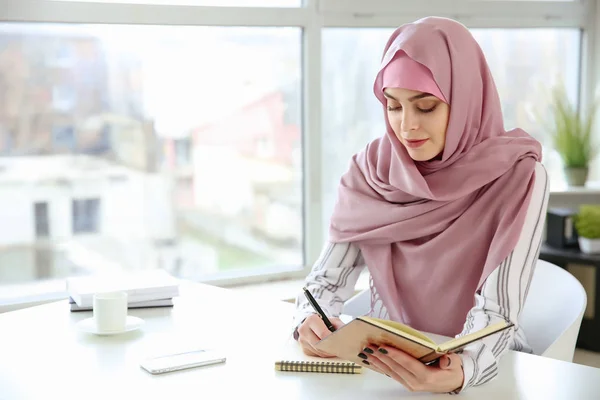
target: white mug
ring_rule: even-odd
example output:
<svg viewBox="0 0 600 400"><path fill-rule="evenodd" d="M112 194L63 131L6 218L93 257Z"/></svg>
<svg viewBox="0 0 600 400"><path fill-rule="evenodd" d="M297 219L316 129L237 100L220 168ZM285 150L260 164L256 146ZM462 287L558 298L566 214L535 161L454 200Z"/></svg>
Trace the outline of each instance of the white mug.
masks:
<svg viewBox="0 0 600 400"><path fill-rule="evenodd" d="M116 292L95 293L93 299L93 317L96 325L96 329L100 332L117 332L125 330L128 309L127 304L127 293L123 291L114 291Z"/></svg>

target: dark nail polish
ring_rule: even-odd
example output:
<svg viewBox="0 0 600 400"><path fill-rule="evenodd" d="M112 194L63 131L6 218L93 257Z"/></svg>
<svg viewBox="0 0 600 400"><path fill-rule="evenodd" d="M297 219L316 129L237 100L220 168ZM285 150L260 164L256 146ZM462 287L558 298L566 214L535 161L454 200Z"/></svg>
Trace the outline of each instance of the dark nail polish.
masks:
<svg viewBox="0 0 600 400"><path fill-rule="evenodd" d="M369 357L363 353L359 353L358 356L359 357L363 359L367 359Z"/></svg>
<svg viewBox="0 0 600 400"><path fill-rule="evenodd" d="M367 347L368 348L366 348L362 351L369 354L373 354L375 352L372 349Z"/></svg>
<svg viewBox="0 0 600 400"><path fill-rule="evenodd" d="M383 354L388 354L388 351L387 350L383 348L380 348L377 350Z"/></svg>
<svg viewBox="0 0 600 400"><path fill-rule="evenodd" d="M451 359L449 356L448 359L447 367L450 367L451 363Z"/></svg>
<svg viewBox="0 0 600 400"><path fill-rule="evenodd" d="M364 360L361 362L367 365L371 365L370 364L368 361Z"/></svg>

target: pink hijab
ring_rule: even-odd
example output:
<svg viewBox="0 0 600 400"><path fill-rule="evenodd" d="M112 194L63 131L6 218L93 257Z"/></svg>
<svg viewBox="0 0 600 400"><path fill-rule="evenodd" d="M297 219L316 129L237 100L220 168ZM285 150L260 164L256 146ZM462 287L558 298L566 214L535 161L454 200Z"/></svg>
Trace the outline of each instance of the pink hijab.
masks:
<svg viewBox="0 0 600 400"><path fill-rule="evenodd" d="M441 159L424 162L413 161L390 127L386 117L387 132L353 157L350 167L341 180L337 201L331 220L330 235L332 242L353 242L359 246L371 274L374 286L392 319L425 331L451 336L461 333L469 309L474 306L474 295L488 276L516 247L533 189L535 163L541 159L541 145L521 129L505 131L498 93L482 51L466 27L452 20L441 18L426 18L398 28L388 41L374 89L385 110L386 102L382 95L383 85L403 82L406 87L429 92L448 102L451 108L445 146ZM397 65L391 60L401 60L410 57ZM398 66L413 65L406 70ZM401 74L395 81L394 74Z"/></svg>

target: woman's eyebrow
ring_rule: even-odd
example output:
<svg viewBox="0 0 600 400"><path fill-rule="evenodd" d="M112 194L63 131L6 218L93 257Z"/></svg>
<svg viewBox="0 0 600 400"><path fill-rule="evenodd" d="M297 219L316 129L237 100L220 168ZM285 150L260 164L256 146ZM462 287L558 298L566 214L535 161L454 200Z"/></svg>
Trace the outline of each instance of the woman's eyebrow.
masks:
<svg viewBox="0 0 600 400"><path fill-rule="evenodd" d="M432 94L428 93L420 93L420 94L413 96L408 99L408 101L412 102L416 100L428 97L434 97ZM385 97L396 101L400 101L388 93L384 91L383 93Z"/></svg>
<svg viewBox="0 0 600 400"><path fill-rule="evenodd" d="M408 100L411 102L415 101L416 100L428 97L434 97L432 94L428 93L422 93L417 95L416 95L409 98Z"/></svg>

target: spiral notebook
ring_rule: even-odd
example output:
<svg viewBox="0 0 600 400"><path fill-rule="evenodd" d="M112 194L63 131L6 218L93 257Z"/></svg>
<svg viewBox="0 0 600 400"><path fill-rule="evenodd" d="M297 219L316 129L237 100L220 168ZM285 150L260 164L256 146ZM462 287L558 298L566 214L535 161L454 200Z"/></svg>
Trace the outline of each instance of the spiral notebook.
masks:
<svg viewBox="0 0 600 400"><path fill-rule="evenodd" d="M363 372L363 367L353 362L346 361L336 357L332 358L322 358L309 356L303 353L300 345L295 340L291 339L284 344L283 349L279 357L275 362L275 368L277 371L292 372L303 372L324 373L359 374Z"/></svg>

